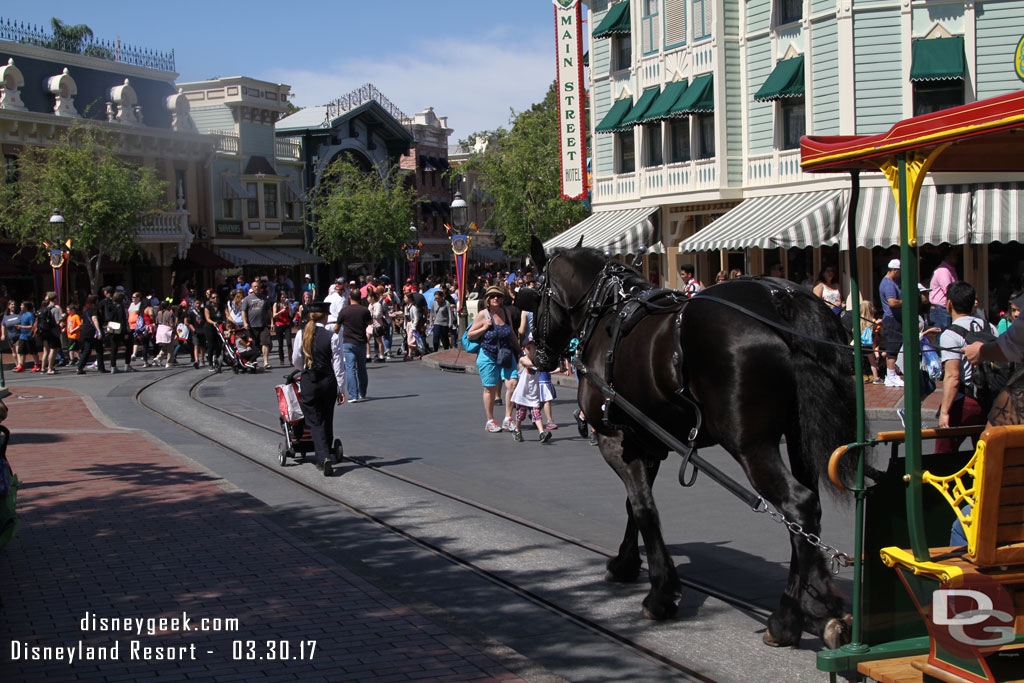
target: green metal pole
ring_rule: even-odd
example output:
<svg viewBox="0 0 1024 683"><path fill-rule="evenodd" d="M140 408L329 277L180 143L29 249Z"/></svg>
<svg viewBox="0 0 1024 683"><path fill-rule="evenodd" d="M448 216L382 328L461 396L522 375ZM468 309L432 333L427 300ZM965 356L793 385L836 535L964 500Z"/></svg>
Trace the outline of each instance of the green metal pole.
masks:
<svg viewBox="0 0 1024 683"><path fill-rule="evenodd" d="M909 230L908 215L909 202L906 153L901 153L898 158L900 235L902 276L902 314L904 369L905 454L907 523L912 549L916 560L920 561L929 559L923 514L921 420L920 369L920 351L918 331L919 298L918 287L918 269L916 245L909 245L908 234Z"/></svg>
<svg viewBox="0 0 1024 683"><path fill-rule="evenodd" d="M856 453L849 454L858 457L855 523L853 593L852 598L853 620L851 642L843 647L845 651L853 653L862 652L869 648L861 642L863 627L862 620L863 536L865 492L863 472L864 448L866 437L865 400L863 376L863 361L861 337L862 325L860 310L860 294L856 231L856 216L859 203L859 171L852 171L851 176L851 192L848 215L848 255L850 271L850 288L853 311L854 379L856 407L856 438L857 442Z"/></svg>

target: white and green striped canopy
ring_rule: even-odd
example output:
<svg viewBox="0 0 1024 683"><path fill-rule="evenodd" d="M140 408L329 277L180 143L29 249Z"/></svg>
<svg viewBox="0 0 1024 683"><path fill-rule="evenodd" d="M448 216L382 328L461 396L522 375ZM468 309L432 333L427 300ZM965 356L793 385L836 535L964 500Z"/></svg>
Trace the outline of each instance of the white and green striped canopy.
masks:
<svg viewBox="0 0 1024 683"><path fill-rule="evenodd" d="M967 241L971 216L972 191L970 185L927 185L922 188L917 211L917 239L919 244L961 244ZM857 216L856 236L858 246L868 248L879 246L884 247L899 245L899 218L898 209L892 190L887 186L861 189ZM845 225L848 206L843 213L843 235L841 239L841 248L846 248L847 243Z"/></svg>
<svg viewBox="0 0 1024 683"><path fill-rule="evenodd" d="M1011 241L1024 242L1024 184L1011 183L976 185L972 201L971 243L986 244L992 242L1006 243Z"/></svg>
<svg viewBox="0 0 1024 683"><path fill-rule="evenodd" d="M834 242L842 227L841 219L846 213L846 193L842 190L827 190L750 198L679 244L679 251L691 252L730 249L820 246Z"/></svg>
<svg viewBox="0 0 1024 683"><path fill-rule="evenodd" d="M650 218L660 207L645 207L641 208L596 212L576 225L544 243L545 251L558 247L574 247L583 237L583 246L591 247L610 252L614 255L635 254L640 245L646 246L649 253L663 253L664 249L656 225Z"/></svg>

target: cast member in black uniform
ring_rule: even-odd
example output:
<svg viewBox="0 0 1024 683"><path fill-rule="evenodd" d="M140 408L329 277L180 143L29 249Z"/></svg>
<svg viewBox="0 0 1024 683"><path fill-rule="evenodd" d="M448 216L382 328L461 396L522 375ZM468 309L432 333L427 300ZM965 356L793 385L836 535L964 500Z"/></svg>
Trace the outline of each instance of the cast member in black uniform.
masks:
<svg viewBox="0 0 1024 683"><path fill-rule="evenodd" d="M292 348L292 365L300 370L299 397L305 421L309 427L318 463L330 462L331 457L331 447L334 441L333 420L335 404L342 405L346 399L346 371L341 336L324 327L324 322L329 311L329 304L324 302L309 303L310 320L305 327L297 332Z"/></svg>

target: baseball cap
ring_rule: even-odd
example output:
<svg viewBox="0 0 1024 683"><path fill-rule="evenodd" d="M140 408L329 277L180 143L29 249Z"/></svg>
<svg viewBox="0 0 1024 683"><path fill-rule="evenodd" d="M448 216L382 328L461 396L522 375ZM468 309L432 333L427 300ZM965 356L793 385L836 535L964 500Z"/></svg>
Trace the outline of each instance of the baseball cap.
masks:
<svg viewBox="0 0 1024 683"><path fill-rule="evenodd" d="M351 286L356 286L356 282L354 280L350 280L348 283L348 286L353 287Z"/></svg>
<svg viewBox="0 0 1024 683"><path fill-rule="evenodd" d="M304 275L305 280L306 279L311 279L311 275L307 273L307 274Z"/></svg>
<svg viewBox="0 0 1024 683"><path fill-rule="evenodd" d="M889 270L896 269L898 270L901 269L901 264L899 259L891 259L887 266Z"/></svg>
<svg viewBox="0 0 1024 683"><path fill-rule="evenodd" d="M929 292L930 288L926 287L923 283L918 283L918 291L922 293L925 292Z"/></svg>
<svg viewBox="0 0 1024 683"><path fill-rule="evenodd" d="M125 288L123 286L119 285L115 287L115 291L125 292Z"/></svg>

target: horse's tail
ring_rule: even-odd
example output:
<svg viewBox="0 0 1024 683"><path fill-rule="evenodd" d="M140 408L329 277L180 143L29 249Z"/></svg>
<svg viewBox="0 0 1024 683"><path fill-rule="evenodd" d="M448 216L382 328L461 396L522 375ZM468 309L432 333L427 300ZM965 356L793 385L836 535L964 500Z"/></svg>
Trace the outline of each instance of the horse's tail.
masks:
<svg viewBox="0 0 1024 683"><path fill-rule="evenodd" d="M800 456L807 471L818 482L827 475L827 467L831 454L837 447L854 441L856 436L856 407L854 387L851 380L853 373L853 357L849 334L839 318L811 293L795 292L792 300L793 316L789 322L795 329L811 338L792 335L792 356L796 387L797 412L788 438L798 438ZM840 468L844 481L850 481L856 466L852 458L844 458ZM816 339L827 340L833 344L819 343Z"/></svg>

